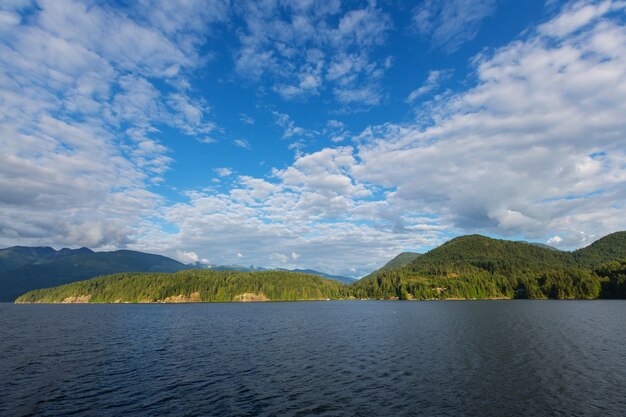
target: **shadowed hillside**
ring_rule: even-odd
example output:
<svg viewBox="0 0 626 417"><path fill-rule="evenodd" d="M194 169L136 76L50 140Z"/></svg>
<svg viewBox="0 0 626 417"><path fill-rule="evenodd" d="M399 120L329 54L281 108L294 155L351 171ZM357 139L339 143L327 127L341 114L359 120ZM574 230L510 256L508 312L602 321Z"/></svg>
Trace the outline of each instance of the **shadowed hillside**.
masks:
<svg viewBox="0 0 626 417"><path fill-rule="evenodd" d="M69 249L62 249L58 251L47 247L42 248L12 247L0 250L0 301L13 301L18 296L33 289L48 288L101 275L122 272L173 272L189 268L185 265L168 257L127 250L122 250L111 252L94 252L86 248L73 250Z"/></svg>

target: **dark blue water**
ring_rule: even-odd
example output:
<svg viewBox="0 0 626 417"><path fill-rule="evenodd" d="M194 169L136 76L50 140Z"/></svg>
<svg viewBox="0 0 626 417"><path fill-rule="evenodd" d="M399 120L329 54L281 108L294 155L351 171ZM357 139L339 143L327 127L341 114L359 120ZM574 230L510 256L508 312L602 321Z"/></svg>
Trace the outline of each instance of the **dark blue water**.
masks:
<svg viewBox="0 0 626 417"><path fill-rule="evenodd" d="M519 301L429 302L320 302L235 304L137 305L0 305L0 416L100 415L354 415L359 416L388 415L505 415L626 415L626 301Z"/></svg>

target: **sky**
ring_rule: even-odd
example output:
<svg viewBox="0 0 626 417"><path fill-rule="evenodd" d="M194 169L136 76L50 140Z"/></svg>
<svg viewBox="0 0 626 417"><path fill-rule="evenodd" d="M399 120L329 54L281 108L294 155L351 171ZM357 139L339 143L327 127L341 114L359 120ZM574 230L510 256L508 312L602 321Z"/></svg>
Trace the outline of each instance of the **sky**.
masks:
<svg viewBox="0 0 626 417"><path fill-rule="evenodd" d="M478 233L497 238L543 242L565 250L580 248L613 231L626 230L626 1L451 0L399 1L270 0L258 1L134 1L4 0L0 5L0 246L88 247L98 250L132 249L171 256L181 261L312 269L355 277L363 276L403 251L424 252L458 235Z"/></svg>

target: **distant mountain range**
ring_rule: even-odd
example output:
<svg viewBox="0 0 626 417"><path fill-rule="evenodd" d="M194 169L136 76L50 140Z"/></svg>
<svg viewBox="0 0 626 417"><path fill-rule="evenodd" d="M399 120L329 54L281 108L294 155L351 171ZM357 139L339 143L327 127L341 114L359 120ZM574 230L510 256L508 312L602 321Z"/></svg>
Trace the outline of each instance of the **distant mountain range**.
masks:
<svg viewBox="0 0 626 417"><path fill-rule="evenodd" d="M13 301L20 295L35 289L53 287L94 277L122 272L175 272L193 268L203 269L239 271L248 272L270 270L262 267L232 265L184 264L168 257L135 251L123 250L108 252L95 252L88 248L72 249L64 248L58 251L50 247L31 247L16 246L0 250L0 302ZM330 275L312 270L294 270L294 272L302 272L336 280L345 283L354 282L351 278Z"/></svg>
<svg viewBox="0 0 626 417"><path fill-rule="evenodd" d="M213 269L180 271L173 274L157 273L123 273L69 284L53 288L32 291L18 298L17 302L25 303L40 302L64 303L103 302L200 302L223 301L278 301L364 298L369 299L431 300L478 299L545 298L568 299L626 298L626 232L617 232L603 238L584 248L571 252L561 251L525 242L515 242L474 235L455 238L424 254L401 254L367 277L348 285L313 275L282 270L260 271L253 266L249 272Z"/></svg>
<svg viewBox="0 0 626 417"><path fill-rule="evenodd" d="M193 268L202 269L208 269L216 271L231 271L248 272L271 271L275 270L300 273L316 275L329 279L341 282L346 284L350 284L356 281L356 279L348 277L328 274L326 273L311 269L296 269L274 268L268 268L251 265L247 267L245 266L233 264L234 265L221 265L209 264L197 262L198 263L190 264Z"/></svg>
<svg viewBox="0 0 626 417"><path fill-rule="evenodd" d="M28 247L16 246L0 250L0 301L12 301L20 295L28 291L35 289L52 287L98 276L120 272L175 272L189 267L173 259L163 256L127 250L121 250L110 252L95 252L87 248L73 249L64 248L58 251L50 247Z"/></svg>
<svg viewBox="0 0 626 417"><path fill-rule="evenodd" d="M348 277L328 274L314 270L310 269L294 269L290 270L284 269L280 269L282 270L292 272L308 274L313 275L317 275L329 279L341 282L345 284L351 284L357 281L356 279Z"/></svg>

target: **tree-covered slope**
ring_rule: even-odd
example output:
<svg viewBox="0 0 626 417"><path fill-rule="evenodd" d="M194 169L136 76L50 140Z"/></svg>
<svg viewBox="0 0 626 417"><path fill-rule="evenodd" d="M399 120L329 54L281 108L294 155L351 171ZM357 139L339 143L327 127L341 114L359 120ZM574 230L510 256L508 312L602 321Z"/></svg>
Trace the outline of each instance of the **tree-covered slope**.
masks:
<svg viewBox="0 0 626 417"><path fill-rule="evenodd" d="M586 247L575 251L571 253L574 260L580 267L595 267L603 263L622 259L626 258L626 231L611 233Z"/></svg>
<svg viewBox="0 0 626 417"><path fill-rule="evenodd" d="M351 284L355 282L355 279L348 277L336 275L326 274L326 273L310 269L293 269L288 271L307 274L313 275L317 275L327 279L334 280L346 284Z"/></svg>
<svg viewBox="0 0 626 417"><path fill-rule="evenodd" d="M477 235L464 236L453 239L421 256L406 266L377 273L361 280L355 284L355 295L362 298L416 298L421 299L444 298L507 298L520 297L543 298L596 298L600 295L604 281L596 271L604 262L626 259L626 232L618 232L601 239L586 248L573 252L556 251L527 243L493 239Z"/></svg>
<svg viewBox="0 0 626 417"><path fill-rule="evenodd" d="M414 259L406 265L388 269L383 268L351 285L344 285L316 276L276 270L272 271L244 272L203 270L183 271L173 274L120 274L29 293L21 301L61 302L65 300L84 300L88 295L91 302L127 302L191 300L196 301L232 301L239 297L259 297L259 293L272 300L284 300L355 297L360 298L389 299L554 298L626 298L626 232L618 232L607 236L582 249L572 252L564 252L524 242L514 242L475 235L458 237ZM63 283L78 280L77 276L82 273L84 278L111 272L105 270L115 264L113 272L150 271L182 268L186 267L168 258L126 251L99 254L91 253L68 255L63 260L24 266L32 275L25 273L19 276L30 278L27 282L37 282L38 273L47 277L41 287L56 285L50 274Z"/></svg>
<svg viewBox="0 0 626 417"><path fill-rule="evenodd" d="M313 275L280 271L247 272L199 270L186 270L171 274L165 273L124 273L100 277L52 288L31 291L16 299L17 303L51 303L74 302L109 303L129 302L133 303L152 302L204 302L257 301L267 300L276 301L338 299L346 296L348 287L338 282Z"/></svg>
<svg viewBox="0 0 626 417"><path fill-rule="evenodd" d="M69 249L64 249L57 251L51 248L36 248L14 247L0 251L0 258L4 255L5 264L10 266L0 271L0 301L13 301L18 296L28 291L35 289L52 287L101 275L122 272L173 272L188 268L184 264L163 256L127 250L122 250L110 252L94 252L86 248L73 250Z"/></svg>
<svg viewBox="0 0 626 417"><path fill-rule="evenodd" d="M367 278L375 275L378 273L395 269L405 266L413 261L421 255L420 253L408 252L402 252L396 256L380 268L372 272L364 277L362 278Z"/></svg>

